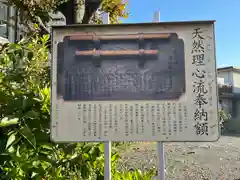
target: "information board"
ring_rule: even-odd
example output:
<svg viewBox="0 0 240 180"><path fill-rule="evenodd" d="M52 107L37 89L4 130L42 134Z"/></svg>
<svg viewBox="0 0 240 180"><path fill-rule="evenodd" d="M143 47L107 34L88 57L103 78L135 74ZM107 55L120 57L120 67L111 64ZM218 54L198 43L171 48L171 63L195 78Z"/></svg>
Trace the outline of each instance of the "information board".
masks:
<svg viewBox="0 0 240 180"><path fill-rule="evenodd" d="M216 70L214 27L214 21L196 21L194 22L175 22L132 24L98 25L56 26L52 28L52 62L51 133L52 140L58 142L105 141L216 141L219 137L218 104Z"/></svg>

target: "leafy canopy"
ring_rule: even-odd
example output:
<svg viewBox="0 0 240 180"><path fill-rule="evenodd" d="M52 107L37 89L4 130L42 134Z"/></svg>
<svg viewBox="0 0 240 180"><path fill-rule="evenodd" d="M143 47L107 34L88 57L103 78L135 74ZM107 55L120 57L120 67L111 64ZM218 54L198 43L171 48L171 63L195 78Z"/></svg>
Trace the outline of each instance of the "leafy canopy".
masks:
<svg viewBox="0 0 240 180"><path fill-rule="evenodd" d="M119 0L100 0L99 2L95 1L81 0L77 0L77 4L75 4L75 0L9 0L3 4L11 5L15 6L18 10L20 17L21 30L26 33L26 32L30 32L35 31L34 24L38 24L39 29L37 30L43 34L49 33L49 28L47 24L49 22L53 19L49 12L61 12L65 16L67 24L73 24L80 23L84 24L93 23L102 23L101 16L104 13L109 13L110 19L110 23L119 23L121 18L127 18L128 14L126 10L126 7L128 3L127 1Z"/></svg>

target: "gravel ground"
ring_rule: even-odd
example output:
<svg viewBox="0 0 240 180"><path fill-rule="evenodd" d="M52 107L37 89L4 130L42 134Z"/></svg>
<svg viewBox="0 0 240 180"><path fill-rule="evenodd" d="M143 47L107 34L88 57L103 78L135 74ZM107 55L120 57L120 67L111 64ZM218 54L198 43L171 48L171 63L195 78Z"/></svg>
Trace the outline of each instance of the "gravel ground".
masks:
<svg viewBox="0 0 240 180"><path fill-rule="evenodd" d="M166 175L166 180L240 180L240 137L222 136L219 141L212 143L165 143ZM131 144L128 148L121 152L120 168L129 168L127 169L136 168L146 169L156 166L156 147L155 143L150 143L147 142L143 143Z"/></svg>

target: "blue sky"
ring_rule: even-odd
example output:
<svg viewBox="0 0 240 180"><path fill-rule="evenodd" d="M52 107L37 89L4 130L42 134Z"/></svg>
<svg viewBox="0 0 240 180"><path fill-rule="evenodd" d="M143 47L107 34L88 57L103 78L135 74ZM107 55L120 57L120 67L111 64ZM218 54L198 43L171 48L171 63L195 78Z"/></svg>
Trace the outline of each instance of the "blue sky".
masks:
<svg viewBox="0 0 240 180"><path fill-rule="evenodd" d="M129 4L128 9L130 13L129 18L123 22L130 23L151 22L153 18L153 12L160 10L160 17L161 21L175 21L198 20L216 20L215 28L216 38L217 65L218 67L225 66L240 66L240 0L203 0L199 1L187 0L129 0Z"/></svg>

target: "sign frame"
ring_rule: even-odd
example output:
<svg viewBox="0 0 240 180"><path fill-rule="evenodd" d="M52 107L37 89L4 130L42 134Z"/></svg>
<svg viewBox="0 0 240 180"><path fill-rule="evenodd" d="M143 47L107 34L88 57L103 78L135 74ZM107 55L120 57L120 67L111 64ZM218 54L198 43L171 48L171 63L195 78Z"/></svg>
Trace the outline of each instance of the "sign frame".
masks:
<svg viewBox="0 0 240 180"><path fill-rule="evenodd" d="M51 139L56 142L73 142L116 141L151 141L174 142L212 142L217 141L220 137L220 131L218 109L218 97L217 80L215 46L214 21L188 21L186 22L171 22L149 23L127 24L82 25L52 26L51 33L52 31L52 56L51 69L52 73L51 93ZM201 67L196 65L194 67L193 59L197 62L196 58L201 59L201 56L197 57L198 54L191 53L194 49L190 50L189 49L194 46L194 43L202 41L201 37L195 42L193 33L198 29L205 33L206 42L201 42L204 44L206 52L202 55L206 57L206 63L210 63L207 70L205 80L207 80L206 86L211 89L212 94L208 96L208 100L212 99L212 106L208 105L206 109L208 115L210 114L215 119L210 121L209 127L207 127L210 133L213 133L211 138L207 138L206 136L199 135L199 138L192 139L190 136L193 131L188 129L189 134L184 136L187 138L175 138L178 136L168 136L168 138L158 137L151 138L151 135L144 136L142 135L137 138L119 138L120 134L114 136L112 135L107 138L99 137L81 137L75 128L81 124L70 125L72 123L76 123L77 110L72 111L72 108L67 108L63 106L72 102L66 102L62 99L57 101L56 89L57 83L57 66L56 62L57 56L57 52L56 45L62 40L64 36L71 34L79 34L79 32L85 32L91 29L95 32L105 33L106 29L112 29L106 32L110 34L116 31L120 32L117 28L122 29L126 28L132 32L136 32L139 28L138 32L149 31L159 32L163 33L170 32L175 32L184 39L184 46L187 50L185 52L185 75L187 79L190 74L193 76L206 68L206 66ZM194 92L190 93L189 91L190 96L184 95L180 101L186 101L190 98L194 98ZM198 110L193 107L194 103L192 100L191 103L188 107L190 114ZM186 80L187 88L195 85ZM177 28L181 28L182 34L176 31ZM114 101L104 101L103 104L108 104ZM203 116L200 118L204 118L204 112L197 112ZM95 102L85 101L88 105ZM186 123L194 123L193 119ZM199 131L202 131L205 127L200 127ZM187 72L189 68L193 70L191 72ZM118 100L117 104L121 103L123 101ZM134 101L135 103L139 103L141 101ZM195 81L192 76L191 81ZM145 119L144 121L149 121L149 119ZM152 103L150 101L144 103ZM61 112L65 109L65 113ZM58 120L59 117L63 119ZM195 125L192 124L193 129ZM199 87L197 91L200 91ZM101 101L97 101L98 104ZM72 122L66 122L70 120ZM211 129L215 129L212 132ZM75 121L73 121L75 117Z"/></svg>

